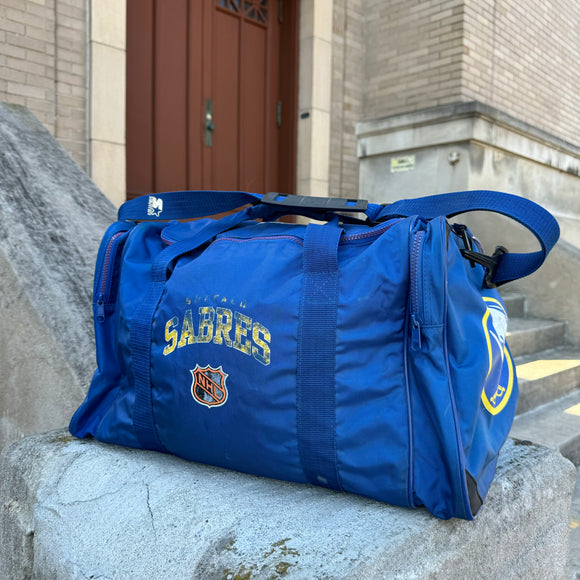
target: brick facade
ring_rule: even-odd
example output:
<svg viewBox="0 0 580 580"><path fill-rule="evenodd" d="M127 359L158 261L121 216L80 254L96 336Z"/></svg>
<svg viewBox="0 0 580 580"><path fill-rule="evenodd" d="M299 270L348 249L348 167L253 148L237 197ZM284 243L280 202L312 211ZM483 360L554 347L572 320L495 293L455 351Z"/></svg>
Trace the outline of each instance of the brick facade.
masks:
<svg viewBox="0 0 580 580"><path fill-rule="evenodd" d="M363 8L364 0L335 0L333 13L332 80L332 104L329 185L329 196L357 197L359 185L358 159L356 152L357 145L355 133L355 124L362 119L365 75L365 53L364 38L365 16Z"/></svg>
<svg viewBox="0 0 580 580"><path fill-rule="evenodd" d="M542 0L465 0L462 100L479 100L576 145L580 145L580 23L580 2L576 0L555 0L549 3Z"/></svg>
<svg viewBox="0 0 580 580"><path fill-rule="evenodd" d="M460 100L463 47L464 13L464 0L391 0L387 2L379 0L367 0L365 9L366 17L366 76L363 120L369 120L395 114L453 102Z"/></svg>
<svg viewBox="0 0 580 580"><path fill-rule="evenodd" d="M329 168L329 195L351 196L357 193L359 175L355 131L356 123L448 103L478 100L574 144L580 144L580 34L580 3L576 0L529 0L523 3L518 0L333 0L331 112ZM0 0L0 100L26 105L56 137L78 163L88 170L87 19L85 0ZM119 149L125 144L108 139ZM118 14L110 21L119 22Z"/></svg>
<svg viewBox="0 0 580 580"><path fill-rule="evenodd" d="M356 154L356 140L352 138L354 123L456 102L480 101L576 145L580 143L580 3L576 0L555 0L549 4L541 0L396 0L334 0L333 66L330 174L331 194L351 195L358 187L358 160Z"/></svg>
<svg viewBox="0 0 580 580"><path fill-rule="evenodd" d="M83 168L87 168L87 137L86 4L85 0L0 0L0 101L25 105L31 110L69 153Z"/></svg>

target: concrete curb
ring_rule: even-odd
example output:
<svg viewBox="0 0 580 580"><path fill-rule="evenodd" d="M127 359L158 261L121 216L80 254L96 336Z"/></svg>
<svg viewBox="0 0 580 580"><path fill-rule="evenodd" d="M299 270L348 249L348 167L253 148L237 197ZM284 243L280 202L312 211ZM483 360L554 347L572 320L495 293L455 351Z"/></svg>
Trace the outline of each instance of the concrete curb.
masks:
<svg viewBox="0 0 580 580"><path fill-rule="evenodd" d="M573 465L554 451L541 447L509 441L501 453L497 476L484 506L474 522L437 520L424 510L406 510L350 495L317 488L264 479L187 462L171 456L109 446L93 441L75 440L65 430L29 437L5 449L0 459L0 577L13 579L136 578L270 579L487 578L566 578L570 509L576 474Z"/></svg>

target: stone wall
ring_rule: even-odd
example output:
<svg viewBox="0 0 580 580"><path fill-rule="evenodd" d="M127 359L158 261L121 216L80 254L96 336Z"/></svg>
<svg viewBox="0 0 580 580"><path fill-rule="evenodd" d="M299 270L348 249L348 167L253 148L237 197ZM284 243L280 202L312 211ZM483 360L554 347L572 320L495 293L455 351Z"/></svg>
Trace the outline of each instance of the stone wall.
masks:
<svg viewBox="0 0 580 580"><path fill-rule="evenodd" d="M580 285L580 149L487 105L473 102L443 106L358 124L361 197L380 203L391 202L399 198L466 190L487 189L504 191L528 198L550 211L559 222L561 234L560 241L540 272L510 285L510 289L525 293L530 309L536 316L568 321L568 341L580 345L580 305L572 289ZM538 244L530 233L508 218L475 215L462 217L490 253L499 244L514 252L532 252L538 250ZM393 169L393 163L402 156L410 160L404 171Z"/></svg>
<svg viewBox="0 0 580 580"><path fill-rule="evenodd" d="M366 26L365 30L366 52L366 81L364 85L364 106L363 119L368 120L461 100L461 95L464 42L464 0L432 0L428 2L401 0L365 0Z"/></svg>
<svg viewBox="0 0 580 580"><path fill-rule="evenodd" d="M126 169L125 138L126 134L125 115L126 87L126 0L99 0L91 2L91 14L90 49L91 61L90 100L91 104L90 133L90 176L102 192L118 207L126 198Z"/></svg>
<svg viewBox="0 0 580 580"><path fill-rule="evenodd" d="M0 101L26 106L44 125L81 167L87 169L87 139L86 0L0 0Z"/></svg>
<svg viewBox="0 0 580 580"><path fill-rule="evenodd" d="M503 580L566 578L571 499L576 472L572 464L555 451L527 443L507 441L500 455L497 472L486 501L474 521L438 520L423 509L409 510L322 488L261 478L185 461L165 454L121 448L89 440L76 440L63 431L30 437L4 450L0 458L0 504L7 508L0 511L0 578L45 580L77 578L107 578L172 580L176 578L273 580L331 579L335 580L499 578Z"/></svg>
<svg viewBox="0 0 580 580"><path fill-rule="evenodd" d="M330 164L330 194L348 196L358 191L359 166L356 160L353 127L357 123L449 104L476 101L493 107L575 145L580 144L580 75L575 74L574 64L580 62L580 4L575 0L559 0L549 3L538 0L522 3L517 0L434 0L427 1L389 0L334 0L333 35L333 62Z"/></svg>
<svg viewBox="0 0 580 580"><path fill-rule="evenodd" d="M0 103L0 284L0 448L26 435L67 425L73 412L83 400L95 367L93 323L91 312L94 264L102 235L115 218L114 208L78 166L40 123L24 107Z"/></svg>
<svg viewBox="0 0 580 580"><path fill-rule="evenodd" d="M576 0L556 0L552 2L541 0L464 0L464 38L462 100L478 100L499 109L576 145L580 144L580 76L577 71L580 60L580 3Z"/></svg>

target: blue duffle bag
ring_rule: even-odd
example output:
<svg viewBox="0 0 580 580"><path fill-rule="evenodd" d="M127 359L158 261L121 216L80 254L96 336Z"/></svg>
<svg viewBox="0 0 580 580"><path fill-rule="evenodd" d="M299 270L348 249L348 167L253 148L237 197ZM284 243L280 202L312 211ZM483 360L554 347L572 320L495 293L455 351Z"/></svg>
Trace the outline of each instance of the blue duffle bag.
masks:
<svg viewBox="0 0 580 580"><path fill-rule="evenodd" d="M438 518L473 518L483 502L494 475L498 453L508 435L515 412L518 390L514 361L506 343L507 313L496 286L535 272L560 236L556 220L544 209L524 198L492 191L460 192L395 202L384 206L355 200L231 192L190 191L148 195L127 202L119 209L119 219L106 233L98 255L94 288L94 312L98 367L86 398L71 420L71 434L115 444L170 453L186 459L267 477L323 486L406 507L424 506ZM534 253L512 254L499 247L492 256L486 255L467 227L448 221L453 215L482 209L507 215L531 230L542 248ZM306 225L276 221L288 214L316 219ZM240 209L219 219L203 217Z"/></svg>

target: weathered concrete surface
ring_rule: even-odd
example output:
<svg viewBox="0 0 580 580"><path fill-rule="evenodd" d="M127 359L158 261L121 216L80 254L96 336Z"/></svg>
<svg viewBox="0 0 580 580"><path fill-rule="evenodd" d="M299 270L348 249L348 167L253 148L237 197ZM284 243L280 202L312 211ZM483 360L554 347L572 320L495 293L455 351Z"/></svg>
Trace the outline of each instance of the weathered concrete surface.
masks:
<svg viewBox="0 0 580 580"><path fill-rule="evenodd" d="M26 108L0 103L0 447L25 435L65 426L85 394L95 363L91 305L93 270L100 240L106 228L115 218L115 211L112 205L41 124Z"/></svg>
<svg viewBox="0 0 580 580"><path fill-rule="evenodd" d="M107 446L94 441L77 441L63 431L29 437L5 449L0 459L0 577L13 579L138 578L268 579L285 577L291 579L516 578L566 578L571 499L577 474L572 464L555 452L545 448L508 442L502 452L498 473L485 504L474 522L437 520L424 510L408 510L329 490L263 479L187 462L165 455Z"/></svg>

